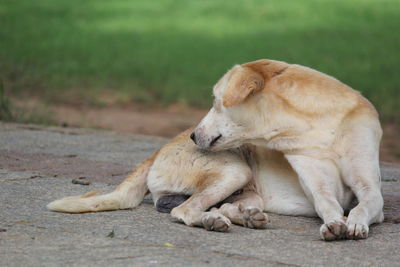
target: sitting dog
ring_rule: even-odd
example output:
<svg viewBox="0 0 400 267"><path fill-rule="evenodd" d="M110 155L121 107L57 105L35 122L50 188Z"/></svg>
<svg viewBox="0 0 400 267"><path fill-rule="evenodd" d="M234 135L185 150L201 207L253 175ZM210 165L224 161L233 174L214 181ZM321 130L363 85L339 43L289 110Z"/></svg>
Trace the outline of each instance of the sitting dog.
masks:
<svg viewBox="0 0 400 267"><path fill-rule="evenodd" d="M130 176L111 193L100 195L93 193L56 200L47 206L50 210L74 213L133 208L138 206L149 190L155 203L160 203L172 195L190 195L181 200L182 204L172 209L171 215L187 225L204 227L208 230L227 231L231 223L253 228L265 228L269 221L266 212L288 215L305 216L318 216L324 221L319 231L323 240L367 238L370 224L383 222L383 200L380 188L379 147L382 131L376 110L361 94L332 77L306 67L273 60L259 60L241 65L236 65L223 76L214 87L214 105L195 129L189 129L178 136L137 167ZM344 218L344 211L349 209L354 196L359 202ZM222 201L222 206L209 208Z"/></svg>

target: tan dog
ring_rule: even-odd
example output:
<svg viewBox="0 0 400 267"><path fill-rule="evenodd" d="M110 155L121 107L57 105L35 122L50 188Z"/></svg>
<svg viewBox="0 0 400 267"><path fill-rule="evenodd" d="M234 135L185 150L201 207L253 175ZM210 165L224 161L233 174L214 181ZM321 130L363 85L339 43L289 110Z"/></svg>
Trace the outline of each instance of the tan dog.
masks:
<svg viewBox="0 0 400 267"><path fill-rule="evenodd" d="M173 194L187 194L192 196L182 204L172 210L171 215L189 226L204 226L207 230L226 231L232 223L252 228L264 228L269 221L264 211L287 215L318 216L324 221L319 231L324 241L345 238L356 239L368 237L369 224L383 222L383 200L380 189L379 146L382 133L377 113L372 105L356 91L331 77L306 67L270 60L260 60L232 67L214 87L214 105L192 134L190 129L171 141L138 167L114 192L104 195L89 194L61 199L48 204L48 209L64 212L84 212L132 208L138 205L149 190L155 203L162 197ZM343 217L355 195L359 204L350 211L347 220ZM210 207L223 200L225 204L207 211ZM243 189L240 194L232 194L239 189Z"/></svg>

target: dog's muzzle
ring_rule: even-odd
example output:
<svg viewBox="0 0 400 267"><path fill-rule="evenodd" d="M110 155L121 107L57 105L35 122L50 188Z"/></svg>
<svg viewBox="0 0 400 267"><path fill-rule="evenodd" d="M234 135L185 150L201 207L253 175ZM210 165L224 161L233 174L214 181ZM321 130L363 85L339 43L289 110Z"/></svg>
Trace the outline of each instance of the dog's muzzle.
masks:
<svg viewBox="0 0 400 267"><path fill-rule="evenodd" d="M202 138L198 136L197 136L195 132L192 132L190 136L190 137L196 145L203 149L207 149L211 148L220 140L222 136L221 134L214 136L213 136L210 138Z"/></svg>

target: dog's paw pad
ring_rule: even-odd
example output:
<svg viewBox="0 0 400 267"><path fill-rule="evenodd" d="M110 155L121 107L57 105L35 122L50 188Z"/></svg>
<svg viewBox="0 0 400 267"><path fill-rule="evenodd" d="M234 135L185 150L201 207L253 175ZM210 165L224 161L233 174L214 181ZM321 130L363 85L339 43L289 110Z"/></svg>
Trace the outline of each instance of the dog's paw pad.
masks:
<svg viewBox="0 0 400 267"><path fill-rule="evenodd" d="M368 237L369 229L368 225L361 223L350 223L350 221L347 225L347 230L346 237L349 239L365 239Z"/></svg>
<svg viewBox="0 0 400 267"><path fill-rule="evenodd" d="M247 207L243 209L243 222L244 226L249 228L256 229L262 229L266 228L266 227L269 222L269 220L267 214L262 211L261 209L254 207Z"/></svg>
<svg viewBox="0 0 400 267"><path fill-rule="evenodd" d="M204 215L202 219L202 223L205 229L211 231L215 231L224 232L228 231L231 224L230 220L226 217L220 214L212 212L209 212Z"/></svg>
<svg viewBox="0 0 400 267"><path fill-rule="evenodd" d="M336 240L344 238L347 230L347 227L345 223L341 221L333 221L322 225L320 229L320 234L322 239L326 241L329 241Z"/></svg>

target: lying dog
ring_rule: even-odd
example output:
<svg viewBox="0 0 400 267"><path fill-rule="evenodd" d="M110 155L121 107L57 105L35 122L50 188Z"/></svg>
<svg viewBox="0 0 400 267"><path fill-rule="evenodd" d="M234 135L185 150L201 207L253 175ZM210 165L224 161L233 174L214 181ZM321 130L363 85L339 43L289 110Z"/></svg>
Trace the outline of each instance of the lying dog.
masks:
<svg viewBox="0 0 400 267"><path fill-rule="evenodd" d="M379 146L382 133L377 113L372 105L356 91L331 77L306 67L273 60L260 60L240 65L236 65L223 76L214 87L214 104L209 112L195 129L189 129L174 139L137 167L129 177L111 193L103 195L88 194L56 200L48 205L49 210L74 213L133 208L138 205L150 190L155 203L170 195L191 195L188 199L171 211L172 216L190 226L201 226L209 230L226 231L232 223L252 228L265 228L268 222L267 212L287 215L318 216L324 221L319 231L324 241L344 238L359 239L368 237L369 224L383 222L383 200L380 189ZM355 196L359 204L349 212L347 219L343 216ZM218 208L209 208L222 201L223 205Z"/></svg>

